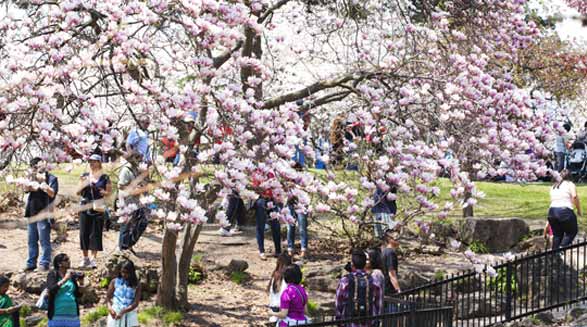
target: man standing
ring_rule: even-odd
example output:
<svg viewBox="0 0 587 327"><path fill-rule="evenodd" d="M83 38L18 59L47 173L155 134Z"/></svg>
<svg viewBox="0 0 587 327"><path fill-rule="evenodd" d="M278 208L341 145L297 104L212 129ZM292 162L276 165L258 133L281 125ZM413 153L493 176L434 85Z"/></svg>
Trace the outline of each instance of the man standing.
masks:
<svg viewBox="0 0 587 327"><path fill-rule="evenodd" d="M566 135L558 135L555 140L554 150L555 162L555 168L558 172L562 171L565 167L565 157L567 150L566 144L567 140L567 134L571 131L571 127L569 123L565 123L563 126L566 131Z"/></svg>
<svg viewBox="0 0 587 327"><path fill-rule="evenodd" d="M388 192L385 192L380 188L378 186L373 196L374 205L371 211L373 213L375 222L374 229L374 236L379 239L383 237L383 232L388 229L395 229L396 223L393 219L397 211L397 207L395 199L396 187L392 186Z"/></svg>
<svg viewBox="0 0 587 327"><path fill-rule="evenodd" d="M149 137L148 130L150 123L148 117L142 117L139 121L140 125L131 130L126 140L126 148L127 152L136 152L141 154L143 162L149 164L151 163L150 141Z"/></svg>
<svg viewBox="0 0 587 327"><path fill-rule="evenodd" d="M132 248L138 241L140 237L145 230L148 224L148 210L139 200L139 194L136 194L136 190L141 188L143 184L140 179L138 166L143 157L139 153L133 152L126 155L122 164L122 167L119 173L118 184L118 190L117 209L122 208L130 207L135 210L130 212L128 220L120 225L119 246L119 250L129 250L134 253Z"/></svg>
<svg viewBox="0 0 587 327"><path fill-rule="evenodd" d="M25 192L29 193L25 211L25 217L30 219L28 226L28 259L24 270L28 272L37 269L37 261L39 254L39 241L42 249L42 254L39 263L39 270L44 272L49 270L51 259L51 248L50 235L51 227L49 218L35 217L40 214L44 214L51 211L53 202L58 193L58 178L47 172L46 164L40 157L35 157L30 162L29 179L35 183L35 185L26 187Z"/></svg>
<svg viewBox="0 0 587 327"><path fill-rule="evenodd" d="M391 230L386 230L384 237L384 242L382 254L383 257L384 271L383 271L386 283L385 288L387 294L393 294L401 292L398 280L398 259L396 251L400 243L396 241L393 235L394 232Z"/></svg>
<svg viewBox="0 0 587 327"><path fill-rule="evenodd" d="M341 278L336 292L335 309L337 319L342 319L361 316L375 316L383 313L383 291L382 287L377 280L372 278L365 270L367 259L364 250L354 249L351 255L351 272L347 275ZM361 322L359 323L351 323L344 325L347 327L360 327L375 326L378 322Z"/></svg>

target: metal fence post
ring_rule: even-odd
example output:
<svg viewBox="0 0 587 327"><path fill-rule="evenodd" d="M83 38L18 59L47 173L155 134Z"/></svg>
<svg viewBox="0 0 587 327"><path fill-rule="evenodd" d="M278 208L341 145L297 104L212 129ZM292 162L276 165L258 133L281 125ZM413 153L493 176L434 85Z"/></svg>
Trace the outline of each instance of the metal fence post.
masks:
<svg viewBox="0 0 587 327"><path fill-rule="evenodd" d="M512 303L513 297L511 283L512 285L512 277L513 271L512 263L508 262L506 266L506 294L505 315L506 321L510 321L512 318Z"/></svg>

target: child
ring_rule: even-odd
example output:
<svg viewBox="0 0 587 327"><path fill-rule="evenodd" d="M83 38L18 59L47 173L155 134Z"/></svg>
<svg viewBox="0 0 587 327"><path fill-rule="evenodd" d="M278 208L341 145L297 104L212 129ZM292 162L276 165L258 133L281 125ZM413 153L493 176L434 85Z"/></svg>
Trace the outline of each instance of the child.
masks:
<svg viewBox="0 0 587 327"><path fill-rule="evenodd" d="M0 276L0 327L15 327L19 326L18 313L20 309L20 306L14 306L10 297L6 294L9 288L9 279L3 276Z"/></svg>
<svg viewBox="0 0 587 327"><path fill-rule="evenodd" d="M126 261L121 265L118 277L110 282L107 296L107 300L109 312L107 327L118 327L122 326L129 327L134 327L139 326L137 310L141 296L141 288L136 273L134 265L131 261Z"/></svg>
<svg viewBox="0 0 587 327"><path fill-rule="evenodd" d="M300 267L294 264L287 267L284 273L284 278L287 284L287 287L281 296L280 303L280 311L276 313L272 311L270 314L280 319L276 326L280 327L303 325L311 322L309 320L305 315L305 307L308 301L308 297L304 287L300 285L302 278L302 273Z"/></svg>

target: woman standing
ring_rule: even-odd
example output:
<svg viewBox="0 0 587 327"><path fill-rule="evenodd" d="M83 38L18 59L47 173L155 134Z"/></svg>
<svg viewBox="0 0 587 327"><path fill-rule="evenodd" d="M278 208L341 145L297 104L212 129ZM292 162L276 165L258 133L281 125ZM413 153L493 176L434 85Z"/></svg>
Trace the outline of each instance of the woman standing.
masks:
<svg viewBox="0 0 587 327"><path fill-rule="evenodd" d="M121 264L118 277L110 282L107 296L107 300L109 312L108 321L108 327L132 327L139 326L137 310L141 296L141 288L136 273L135 267L132 261L127 261Z"/></svg>
<svg viewBox="0 0 587 327"><path fill-rule="evenodd" d="M279 320L276 326L279 327L296 326L310 323L310 319L305 314L305 308L308 302L308 296L303 286L300 285L302 280L302 273L300 267L294 264L287 267L284 273L284 278L287 284L287 287L282 294L280 300L280 311L276 313L270 311L270 315L278 318Z"/></svg>
<svg viewBox="0 0 587 327"><path fill-rule="evenodd" d="M48 318L49 320L48 327L80 327L79 308L78 300L81 296L78 284L78 280L83 281L83 274L70 271L70 260L66 254L62 253L54 257L53 266L54 270L49 272L47 279L47 287L49 291L48 302Z"/></svg>
<svg viewBox="0 0 587 327"><path fill-rule="evenodd" d="M105 197L111 193L112 189L111 183L109 177L102 172L101 155L94 154L89 157L90 172L82 174L78 189L76 194L81 195L81 204L89 206L88 209L80 212L80 245L83 255L80 267L85 267L96 268L96 259L98 251L103 251L102 240L102 234L104 225L105 213ZM91 260L88 255L89 250L93 253Z"/></svg>
<svg viewBox="0 0 587 327"><path fill-rule="evenodd" d="M553 241L552 248L553 250L570 245L578 232L577 217L573 209L573 204L576 209L579 216L583 215L577 193L575 184L569 181L570 173L566 168L560 172L560 179L551 187L550 194L551 203L548 214L548 221L553 233Z"/></svg>

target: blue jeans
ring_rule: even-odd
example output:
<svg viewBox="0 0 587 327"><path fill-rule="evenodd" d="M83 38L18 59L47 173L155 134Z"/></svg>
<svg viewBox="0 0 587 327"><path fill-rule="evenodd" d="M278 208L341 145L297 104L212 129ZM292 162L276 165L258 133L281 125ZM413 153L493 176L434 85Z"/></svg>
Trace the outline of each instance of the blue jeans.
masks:
<svg viewBox="0 0 587 327"><path fill-rule="evenodd" d="M50 234L51 230L49 220L45 219L34 223L28 224L28 251L27 268L35 268L37 265L37 259L39 255L39 242L40 242L42 250L41 258L38 265L49 268L51 261L51 249Z"/></svg>
<svg viewBox="0 0 587 327"><path fill-rule="evenodd" d="M565 247L571 245L578 232L577 218L573 210L569 208L564 208L550 207L548 214L548 221L553 232L553 240L552 249L555 250L561 247Z"/></svg>
<svg viewBox="0 0 587 327"><path fill-rule="evenodd" d="M293 217L297 217L297 225L299 226L301 242L301 247L302 251L306 251L308 243L307 224L307 216L302 213L296 213L293 207L290 206L290 211ZM288 250L293 251L294 247L296 226L295 224L288 224L287 229L287 234Z"/></svg>
<svg viewBox="0 0 587 327"><path fill-rule="evenodd" d="M254 207L255 207L256 229L256 236L258 247L260 253L264 253L264 237L265 225L266 223L270 225L276 254L281 254L281 242L280 225L279 220L275 219L267 219L270 212L266 207L266 199L260 198L256 200Z"/></svg>

